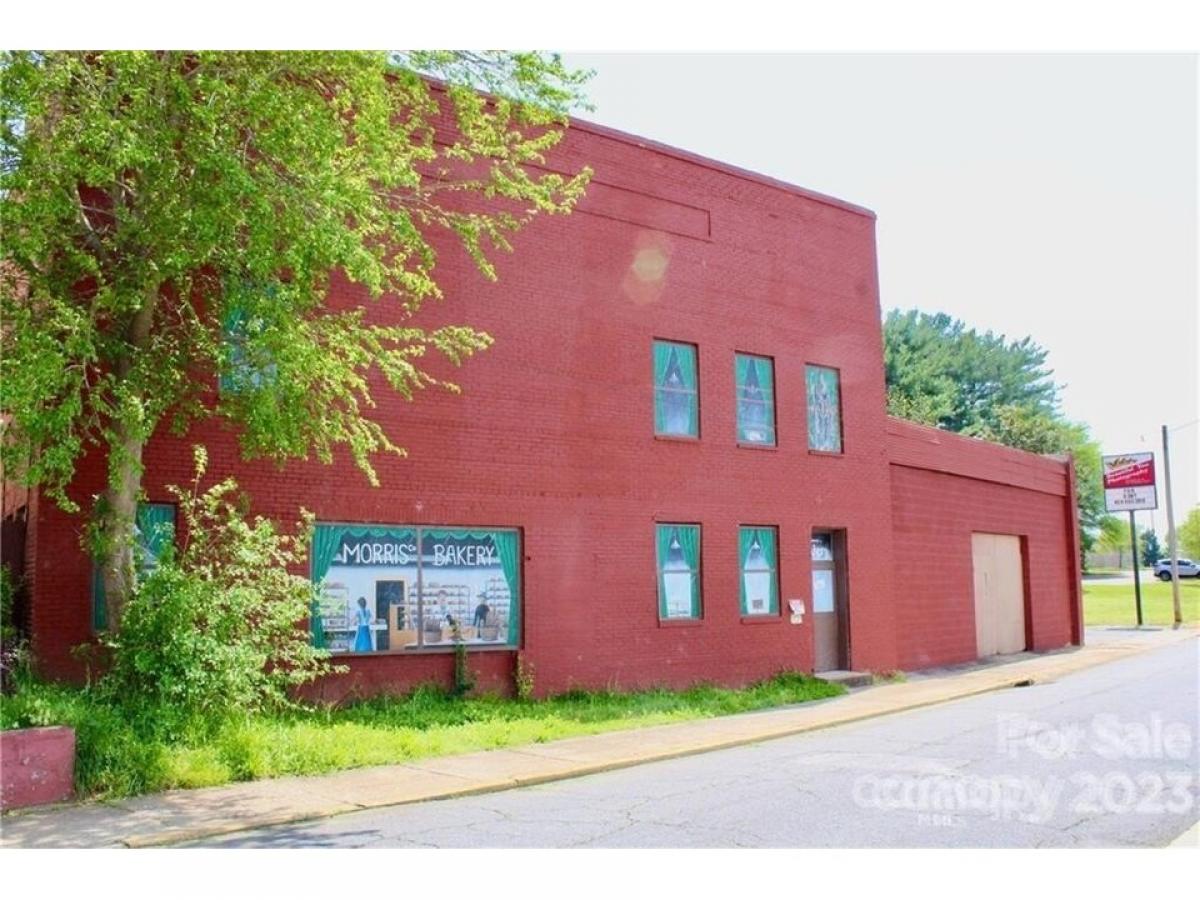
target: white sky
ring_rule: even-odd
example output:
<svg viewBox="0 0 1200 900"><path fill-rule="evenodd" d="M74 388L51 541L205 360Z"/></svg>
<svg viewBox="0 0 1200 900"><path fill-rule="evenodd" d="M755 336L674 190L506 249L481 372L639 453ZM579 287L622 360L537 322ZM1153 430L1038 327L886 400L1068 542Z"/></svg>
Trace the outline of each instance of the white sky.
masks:
<svg viewBox="0 0 1200 900"><path fill-rule="evenodd" d="M1154 450L1161 464L1160 425L1173 427L1171 446L1177 519L1197 502L1200 488L1197 279L1197 57L1180 55L916 55L566 54L568 64L597 70L588 93L597 110L582 117L737 165L872 208L877 214L882 306L947 312L974 327L1033 339L1047 349L1067 417L1088 423L1107 453ZM1154 526L1166 533L1165 501L1161 493ZM1140 513L1139 524L1151 525L1150 513Z"/></svg>

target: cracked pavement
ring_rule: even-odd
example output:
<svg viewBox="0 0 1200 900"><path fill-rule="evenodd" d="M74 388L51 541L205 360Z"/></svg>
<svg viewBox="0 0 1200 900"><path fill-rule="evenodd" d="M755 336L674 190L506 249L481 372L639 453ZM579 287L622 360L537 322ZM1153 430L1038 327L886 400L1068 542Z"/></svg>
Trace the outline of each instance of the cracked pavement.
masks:
<svg viewBox="0 0 1200 900"><path fill-rule="evenodd" d="M1193 640L1071 674L1056 682L986 694L936 706L744 746L502 792L351 813L319 821L242 832L189 845L215 847L543 848L552 847L688 848L873 847L1077 847L1164 846L1200 818L1200 730L1197 693L1199 643Z"/></svg>

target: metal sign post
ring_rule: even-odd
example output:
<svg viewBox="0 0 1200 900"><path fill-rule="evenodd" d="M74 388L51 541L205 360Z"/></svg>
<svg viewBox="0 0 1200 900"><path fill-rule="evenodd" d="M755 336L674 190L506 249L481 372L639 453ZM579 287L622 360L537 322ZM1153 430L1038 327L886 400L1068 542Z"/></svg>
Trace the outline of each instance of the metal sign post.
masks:
<svg viewBox="0 0 1200 900"><path fill-rule="evenodd" d="M1133 556L1136 613L1138 627L1143 626L1143 616L1137 543L1137 536L1134 511L1157 508L1157 494L1153 453L1130 453L1102 457L1103 484L1105 496L1105 507L1108 512L1128 511L1129 517Z"/></svg>
<svg viewBox="0 0 1200 900"><path fill-rule="evenodd" d="M1175 530L1171 489L1168 432L1167 425L1162 425L1162 434L1164 461L1165 484L1167 497L1168 539L1174 618L1172 626L1176 629L1180 628L1182 623L1179 586L1177 538Z"/></svg>
<svg viewBox="0 0 1200 900"><path fill-rule="evenodd" d="M1129 518L1132 548L1132 560L1134 576L1137 622L1140 628L1143 624L1143 617L1142 600L1140 584L1139 562L1137 544L1137 536L1134 511L1130 510Z"/></svg>

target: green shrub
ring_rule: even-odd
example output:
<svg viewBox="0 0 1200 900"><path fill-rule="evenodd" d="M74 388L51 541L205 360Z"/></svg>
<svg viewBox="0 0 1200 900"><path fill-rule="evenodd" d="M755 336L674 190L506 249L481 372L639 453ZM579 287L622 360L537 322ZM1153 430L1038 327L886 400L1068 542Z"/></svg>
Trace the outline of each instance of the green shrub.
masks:
<svg viewBox="0 0 1200 900"><path fill-rule="evenodd" d="M248 522L233 500L237 485L229 479L201 493L198 485L205 469L205 453L197 447L197 479L190 492L173 487L187 539L177 554L170 550L139 583L124 612L120 631L103 639L111 654L111 667L100 683L100 691L122 710L138 733L172 739L211 734L233 719L290 706L290 690L332 670L327 651L312 648L301 622L308 616L314 589L309 580L287 571L304 563L311 520L306 519L293 535L281 534L271 522L260 517Z"/></svg>

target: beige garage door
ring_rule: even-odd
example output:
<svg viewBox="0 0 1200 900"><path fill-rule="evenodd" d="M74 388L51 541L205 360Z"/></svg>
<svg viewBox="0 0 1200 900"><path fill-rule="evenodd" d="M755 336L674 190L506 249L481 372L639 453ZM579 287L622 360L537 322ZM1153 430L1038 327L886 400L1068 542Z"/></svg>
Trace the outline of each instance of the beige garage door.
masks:
<svg viewBox="0 0 1200 900"><path fill-rule="evenodd" d="M1011 535L972 533L977 650L979 658L1026 650L1025 625L1025 605L1020 537Z"/></svg>

